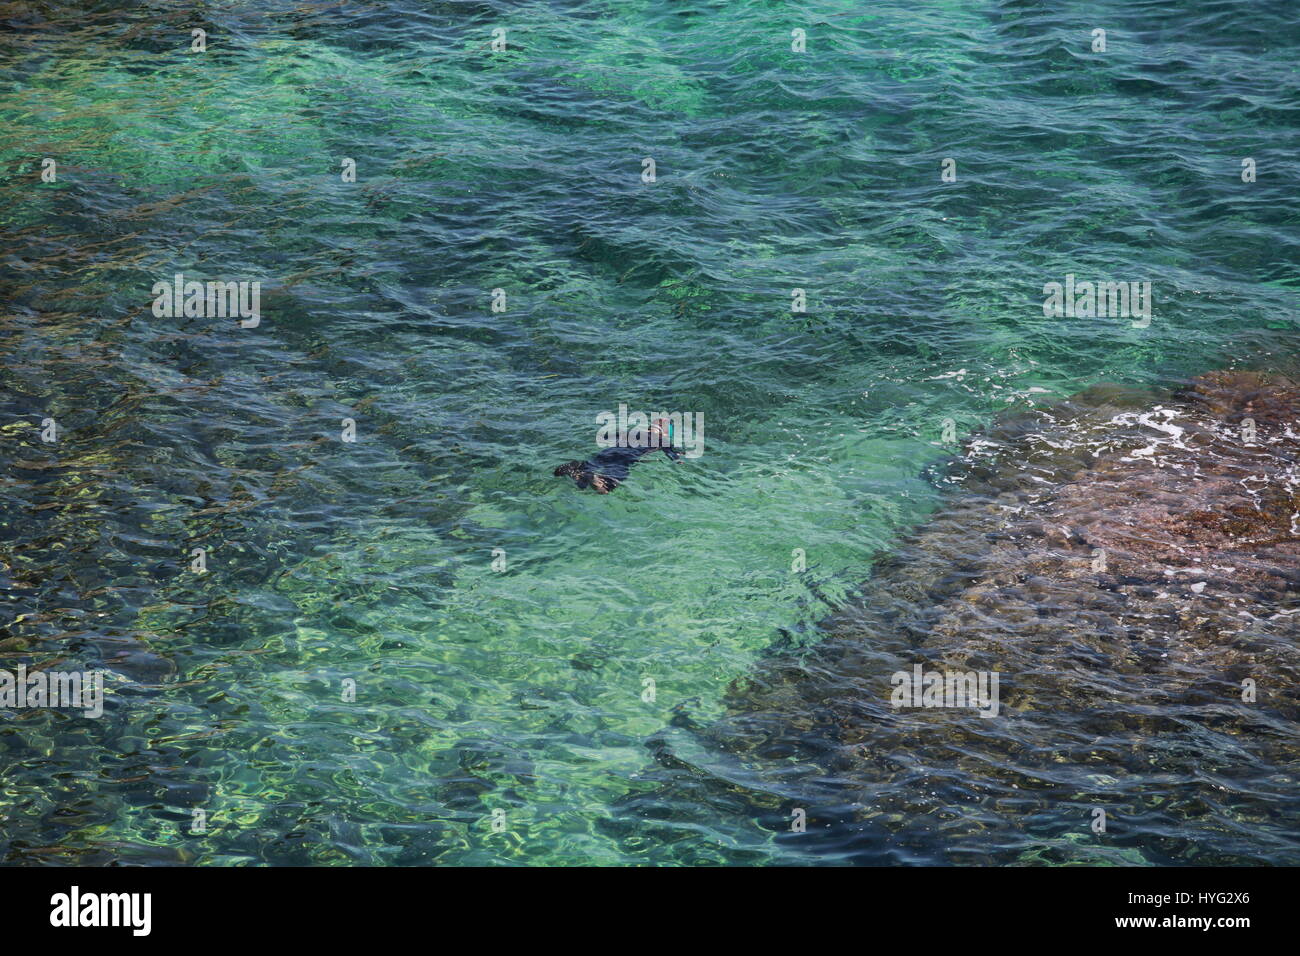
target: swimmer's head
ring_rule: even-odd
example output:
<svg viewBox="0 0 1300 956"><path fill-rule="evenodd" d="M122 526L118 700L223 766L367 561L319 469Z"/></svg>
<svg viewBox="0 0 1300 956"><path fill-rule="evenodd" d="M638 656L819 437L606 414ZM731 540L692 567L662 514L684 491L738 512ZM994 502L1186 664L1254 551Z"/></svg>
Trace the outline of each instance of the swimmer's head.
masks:
<svg viewBox="0 0 1300 956"><path fill-rule="evenodd" d="M661 418L654 421L651 426L652 433L657 433L659 437L659 444L662 446L671 446L673 439L674 433L672 422L666 418Z"/></svg>

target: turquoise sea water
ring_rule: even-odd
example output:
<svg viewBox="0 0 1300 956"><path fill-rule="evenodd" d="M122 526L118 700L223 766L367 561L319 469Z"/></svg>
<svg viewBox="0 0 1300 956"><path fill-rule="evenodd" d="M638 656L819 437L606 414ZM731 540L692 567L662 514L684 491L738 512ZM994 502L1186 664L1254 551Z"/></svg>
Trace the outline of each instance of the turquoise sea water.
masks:
<svg viewBox="0 0 1300 956"><path fill-rule="evenodd" d="M927 470L957 448L941 439L946 418L960 438L1006 414L1106 381L1158 388L1213 367L1273 368L1295 350L1300 26L1289 3L733 2L348 3L221 0L210 3L0 3L0 355L0 568L2 664L67 662L110 670L105 716L9 712L0 731L4 862L271 864L775 863L803 861L741 806L702 818L667 794L641 815L690 822L670 847L621 808L649 792L656 734L719 717L724 690L774 647L808 643L897 537L931 512L944 491ZM649 457L613 496L581 494L550 469L595 451L595 414L620 406L704 414L705 455L678 465ZM220 318L155 318L150 287L180 271L190 278L261 281L263 320L254 330ZM1152 282L1153 321L1044 318L1042 285L1067 276ZM46 417L62 429L53 446L37 434ZM208 549L207 574L191 571L192 549ZM207 52L189 52L193 27L207 31ZM806 289L807 312L791 313L791 290ZM1107 30L1107 52L1092 52L1093 29Z"/></svg>

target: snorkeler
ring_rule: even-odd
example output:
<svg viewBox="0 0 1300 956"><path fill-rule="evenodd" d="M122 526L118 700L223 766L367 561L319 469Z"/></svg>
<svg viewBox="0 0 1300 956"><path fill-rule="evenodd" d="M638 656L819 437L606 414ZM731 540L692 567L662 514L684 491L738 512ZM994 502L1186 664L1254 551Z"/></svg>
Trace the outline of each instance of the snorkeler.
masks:
<svg viewBox="0 0 1300 956"><path fill-rule="evenodd" d="M612 491L628 476L631 466L646 454L655 450L662 450L675 462L679 462L683 456L672 446L673 426L667 419L659 419L647 429L650 437L645 445L607 448L585 462L571 461L561 465L554 470L554 476L571 476L580 490L590 487L602 495Z"/></svg>

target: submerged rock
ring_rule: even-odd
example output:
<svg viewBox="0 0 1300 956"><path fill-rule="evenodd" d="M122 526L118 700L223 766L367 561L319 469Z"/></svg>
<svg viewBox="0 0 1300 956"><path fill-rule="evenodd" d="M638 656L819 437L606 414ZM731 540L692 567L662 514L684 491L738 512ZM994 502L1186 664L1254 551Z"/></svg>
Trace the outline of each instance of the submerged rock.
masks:
<svg viewBox="0 0 1300 956"><path fill-rule="evenodd" d="M658 740L669 788L689 785L705 803L747 804L790 850L867 862L1300 863L1300 651L1296 640L1300 606L1300 385L1282 377L1216 371L1165 397L1101 387L979 435L950 476L962 489L882 562L848 607L823 624L824 639L808 650L771 658L729 692L727 717L693 734L689 747ZM918 665L931 672L994 672L1000 677L998 716L983 717L970 707L898 708L891 705L891 676ZM795 808L807 812L807 833L789 829ZM677 750L696 753L685 769Z"/></svg>

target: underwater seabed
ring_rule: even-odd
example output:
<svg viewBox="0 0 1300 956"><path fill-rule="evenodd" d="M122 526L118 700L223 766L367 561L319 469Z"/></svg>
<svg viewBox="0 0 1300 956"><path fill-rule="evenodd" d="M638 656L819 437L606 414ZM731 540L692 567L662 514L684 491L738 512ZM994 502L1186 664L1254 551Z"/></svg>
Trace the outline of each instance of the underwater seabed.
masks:
<svg viewBox="0 0 1300 956"><path fill-rule="evenodd" d="M769 830L791 860L872 863L1215 865L1300 862L1300 648L1297 643L1300 602L1300 384L1280 375L1225 371L1202 375L1172 395L1102 385L975 435L950 470L962 489L884 558L848 606L822 623L816 645L773 655L729 690L724 718L698 727L685 720L651 739L659 764L654 789L626 798L616 830L653 858L657 844L688 854L697 822L748 813ZM1000 710L992 720L969 708L893 708L891 675L917 665L946 672L994 672L1000 675ZM658 808L694 806L699 815L664 816Z"/></svg>
<svg viewBox="0 0 1300 956"><path fill-rule="evenodd" d="M1098 519L1056 539L1021 525L1050 508L1088 512L1043 462L1073 460L1073 407L1099 436L1075 470L1154 477L1198 438L1180 415L1214 416L1193 397L1103 390L979 433L947 474L932 470L942 420L962 436L1015 409L1109 380L1155 389L1229 363L1275 370L1294 342L1294 19L1280 6L1106 5L826 1L799 12L765 3L564 2L509 10L509 50L488 49L495 7L396 0L380 5L227 0L211 5L53 1L8 6L17 30L0 31L0 227L7 250L0 321L0 657L5 667L71 665L107 670L102 719L29 709L0 721L0 860L7 864L394 865L854 862L1295 862L1294 722L1287 722L1289 590L1226 547L1214 557L1241 606L1219 608L1220 582L1151 568L1196 569ZM620 402L703 413L710 438L698 467L646 461L617 493L597 500L551 478L554 464L590 450L574 430ZM1001 666L999 716L888 707L891 672L955 666ZM1042 282L1071 275L1152 283L1151 326L1042 315ZM263 283L259 327L151 313L152 286L175 275ZM1213 486L1246 512L1223 520L1217 497L1178 535L1229 533L1254 513L1253 487ZM1113 21L1109 53L1090 50L1092 17ZM807 54L790 49L794 15L809 20ZM1258 508L1285 509L1276 487L1259 488ZM36 435L46 417L59 421L57 446ZM341 419L357 421L359 442L338 441ZM793 809L807 809L807 833L790 833ZM657 701L641 699L645 676L659 677ZM790 312L793 288L805 289L808 312ZM210 47L191 52L196 16Z"/></svg>

